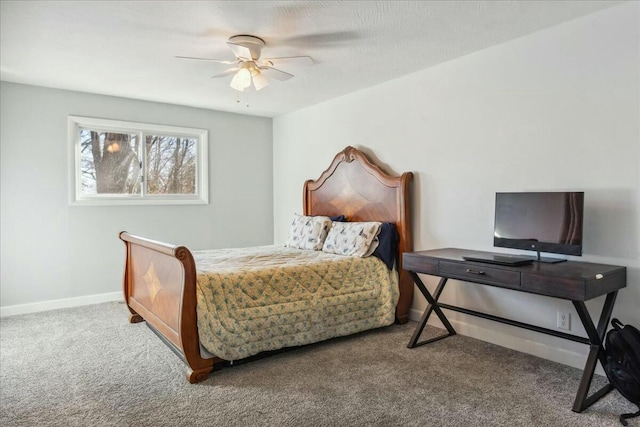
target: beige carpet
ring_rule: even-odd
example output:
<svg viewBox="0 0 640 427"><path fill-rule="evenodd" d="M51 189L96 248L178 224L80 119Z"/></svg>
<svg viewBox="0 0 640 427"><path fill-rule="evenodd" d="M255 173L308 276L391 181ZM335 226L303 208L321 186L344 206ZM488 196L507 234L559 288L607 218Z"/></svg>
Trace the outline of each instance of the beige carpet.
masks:
<svg viewBox="0 0 640 427"><path fill-rule="evenodd" d="M455 336L417 349L406 349L414 324L395 326L297 349L219 371L202 384L188 385L184 375L185 365L143 324L127 324L127 310L122 302L97 305L3 318L0 323L0 426L555 426L618 426L618 414L637 409L614 391L582 414L572 413L571 408L580 378L580 370L462 336ZM596 386L604 383L603 377L596 377ZM431 327L426 334L438 332ZM638 426L637 418L629 424Z"/></svg>

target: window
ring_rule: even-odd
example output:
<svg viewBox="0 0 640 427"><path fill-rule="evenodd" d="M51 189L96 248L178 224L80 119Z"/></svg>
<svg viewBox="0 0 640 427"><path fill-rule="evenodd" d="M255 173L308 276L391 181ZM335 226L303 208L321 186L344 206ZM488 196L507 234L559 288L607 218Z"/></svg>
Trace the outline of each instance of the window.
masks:
<svg viewBox="0 0 640 427"><path fill-rule="evenodd" d="M208 131L204 130L70 116L68 120L72 170L71 179L71 205L119 204L208 204L208 182L207 159Z"/></svg>

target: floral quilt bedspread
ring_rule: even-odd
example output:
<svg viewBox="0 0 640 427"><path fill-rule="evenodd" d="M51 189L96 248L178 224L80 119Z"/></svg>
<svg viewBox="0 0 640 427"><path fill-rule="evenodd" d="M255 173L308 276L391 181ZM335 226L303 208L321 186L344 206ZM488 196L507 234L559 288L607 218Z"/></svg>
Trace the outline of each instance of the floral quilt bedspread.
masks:
<svg viewBox="0 0 640 427"><path fill-rule="evenodd" d="M238 360L265 351L307 344L392 324L399 295L397 273L389 270L381 260L375 257L358 258L279 246L263 246L250 248L201 251L193 251L197 270L197 313L200 343L208 352L227 360Z"/></svg>

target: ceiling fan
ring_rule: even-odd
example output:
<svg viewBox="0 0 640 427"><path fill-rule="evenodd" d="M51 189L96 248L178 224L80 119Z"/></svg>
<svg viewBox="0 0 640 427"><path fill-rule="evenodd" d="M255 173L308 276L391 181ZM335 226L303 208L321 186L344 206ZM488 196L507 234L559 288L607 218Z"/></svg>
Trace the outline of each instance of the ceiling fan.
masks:
<svg viewBox="0 0 640 427"><path fill-rule="evenodd" d="M211 61L234 66L212 77L217 78L233 75L230 85L234 90L243 91L253 85L257 91L269 85L268 79L271 78L282 81L291 79L294 75L273 67L277 65L314 65L313 59L308 56L298 56L267 58L261 59L261 55L265 42L261 38L250 35L237 35L229 38L227 44L235 55L235 60L226 60L179 56L175 58Z"/></svg>

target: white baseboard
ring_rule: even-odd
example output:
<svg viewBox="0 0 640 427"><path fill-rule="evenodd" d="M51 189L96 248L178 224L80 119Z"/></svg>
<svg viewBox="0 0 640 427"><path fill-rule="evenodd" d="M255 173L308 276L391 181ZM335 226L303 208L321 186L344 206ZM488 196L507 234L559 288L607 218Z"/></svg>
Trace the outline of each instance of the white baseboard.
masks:
<svg viewBox="0 0 640 427"><path fill-rule="evenodd" d="M4 317L23 314L45 311L57 309L96 304L106 302L123 300L123 296L122 292L114 292L108 293L68 298L16 305L0 307L0 317Z"/></svg>
<svg viewBox="0 0 640 427"><path fill-rule="evenodd" d="M532 355L583 370L587 357L589 347L584 345L584 353L581 353L535 341L525 338L490 329L453 319L448 319L459 334L470 337ZM410 309L409 318L415 321L419 321L422 315L422 311L414 309ZM605 374L601 366L598 364L595 372L600 375L604 376ZM427 324L431 326L443 327L436 323L432 324L432 319L434 315Z"/></svg>

